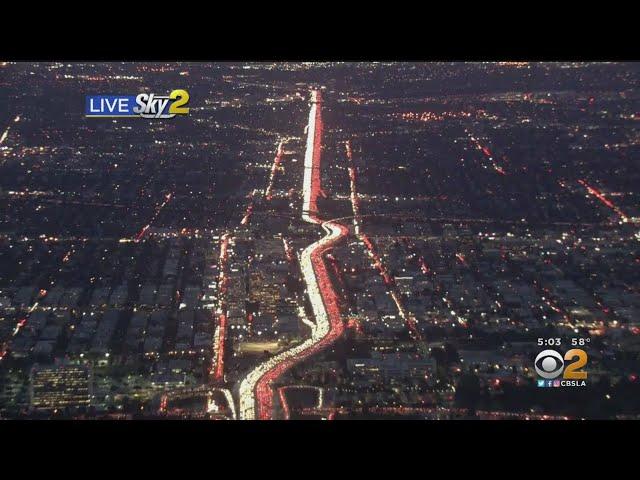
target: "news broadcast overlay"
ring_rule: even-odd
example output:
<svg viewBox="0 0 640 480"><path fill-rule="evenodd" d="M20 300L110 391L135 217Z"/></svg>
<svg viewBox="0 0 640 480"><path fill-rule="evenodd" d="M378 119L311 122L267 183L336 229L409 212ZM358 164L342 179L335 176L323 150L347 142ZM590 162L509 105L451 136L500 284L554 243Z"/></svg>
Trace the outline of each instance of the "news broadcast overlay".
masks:
<svg viewBox="0 0 640 480"><path fill-rule="evenodd" d="M130 118L135 117L155 119L165 119L172 118L178 115L189 115L188 103L190 98L188 92L182 89L174 89L167 95L159 95L152 93L141 93L137 95L86 95L85 117L107 117Z"/></svg>
<svg viewBox="0 0 640 480"><path fill-rule="evenodd" d="M563 354L554 349L546 349L541 351L536 357L534 363L534 367L538 376L537 387L586 387L588 374L585 368L588 361L588 355L583 348L574 348L588 346L592 339L588 338L571 338L570 343L570 348ZM538 346L545 347L549 346L562 347L562 338L538 338L537 342Z"/></svg>

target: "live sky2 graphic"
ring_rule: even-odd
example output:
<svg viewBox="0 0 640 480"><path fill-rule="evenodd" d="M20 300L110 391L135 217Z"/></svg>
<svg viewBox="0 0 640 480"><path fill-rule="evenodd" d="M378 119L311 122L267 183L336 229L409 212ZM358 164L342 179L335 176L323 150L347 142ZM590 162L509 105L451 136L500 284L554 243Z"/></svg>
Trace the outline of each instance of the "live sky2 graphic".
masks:
<svg viewBox="0 0 640 480"><path fill-rule="evenodd" d="M137 95L86 95L85 116L91 118L101 117L120 118L133 118L167 119L182 115L189 115L188 103L190 98L188 92L182 89L174 89L167 95L159 95L152 93L141 93Z"/></svg>
<svg viewBox="0 0 640 480"><path fill-rule="evenodd" d="M534 363L534 367L538 375L537 384L538 387L585 387L587 384L588 373L585 369L588 361L588 354L582 348L571 348L564 353L564 355L553 349L546 349L540 352L536 357ZM538 338L538 346L561 346L562 339L558 338L548 338L550 339ZM572 338L570 342L572 347L579 346L584 346L589 344L591 338Z"/></svg>

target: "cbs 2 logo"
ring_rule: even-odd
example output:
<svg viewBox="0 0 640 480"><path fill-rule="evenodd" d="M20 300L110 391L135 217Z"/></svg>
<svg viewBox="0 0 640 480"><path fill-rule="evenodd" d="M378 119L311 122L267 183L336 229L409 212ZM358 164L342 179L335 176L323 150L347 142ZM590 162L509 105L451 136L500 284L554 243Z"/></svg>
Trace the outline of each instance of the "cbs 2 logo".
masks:
<svg viewBox="0 0 640 480"><path fill-rule="evenodd" d="M576 380L583 380L587 378L587 372L580 370L586 365L588 358L587 353L581 349L572 349L566 352L563 359L561 354L554 350L549 349L541 352L537 356L534 363L535 369L539 376L546 379L552 379L556 378L563 372L563 379ZM578 359L570 363L565 366L565 361L570 361L577 358Z"/></svg>

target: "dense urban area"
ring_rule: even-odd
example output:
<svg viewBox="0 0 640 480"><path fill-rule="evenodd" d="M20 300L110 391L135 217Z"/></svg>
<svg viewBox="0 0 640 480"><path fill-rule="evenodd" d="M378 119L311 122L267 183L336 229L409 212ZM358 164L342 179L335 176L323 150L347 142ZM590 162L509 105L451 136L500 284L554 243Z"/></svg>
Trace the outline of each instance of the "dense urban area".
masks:
<svg viewBox="0 0 640 480"><path fill-rule="evenodd" d="M639 419L640 410L640 63L15 63L0 63L0 418L13 419L431 419ZM166 119L85 117L86 94L166 94L177 88L189 91L189 115ZM546 347L563 353L576 345L588 354L586 385L579 388L540 388L534 359Z"/></svg>

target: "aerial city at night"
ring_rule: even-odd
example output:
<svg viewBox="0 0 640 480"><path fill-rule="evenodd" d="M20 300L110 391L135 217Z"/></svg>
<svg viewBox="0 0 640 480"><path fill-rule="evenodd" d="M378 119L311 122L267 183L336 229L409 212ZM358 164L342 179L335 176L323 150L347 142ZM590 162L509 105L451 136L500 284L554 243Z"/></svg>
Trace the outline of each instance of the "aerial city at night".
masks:
<svg viewBox="0 0 640 480"><path fill-rule="evenodd" d="M516 420L640 419L640 63L527 62L453 63L134 63L0 62L0 419L423 420Z"/></svg>

